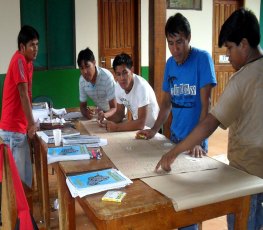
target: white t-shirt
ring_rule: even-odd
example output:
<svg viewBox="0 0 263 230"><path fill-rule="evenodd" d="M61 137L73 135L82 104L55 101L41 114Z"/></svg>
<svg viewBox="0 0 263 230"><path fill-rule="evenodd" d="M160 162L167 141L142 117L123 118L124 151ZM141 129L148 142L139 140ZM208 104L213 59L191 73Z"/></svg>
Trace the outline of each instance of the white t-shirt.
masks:
<svg viewBox="0 0 263 230"><path fill-rule="evenodd" d="M143 106L148 105L147 110L146 124L145 125L151 128L154 124L159 112L159 107L156 98L155 94L152 88L146 80L140 76L133 74L134 80L134 84L131 90L128 94L125 93L125 89L124 91L117 82L116 86L115 91L116 100L118 104L123 104L131 113L134 121L138 119L138 109Z"/></svg>

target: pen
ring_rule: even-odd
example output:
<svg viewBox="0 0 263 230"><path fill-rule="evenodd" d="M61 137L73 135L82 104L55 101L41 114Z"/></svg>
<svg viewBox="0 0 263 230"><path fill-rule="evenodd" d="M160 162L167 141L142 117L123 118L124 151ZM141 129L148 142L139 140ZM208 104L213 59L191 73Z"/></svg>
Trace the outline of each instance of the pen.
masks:
<svg viewBox="0 0 263 230"><path fill-rule="evenodd" d="M93 149L91 150L92 156L93 158L97 158L97 155L95 150Z"/></svg>

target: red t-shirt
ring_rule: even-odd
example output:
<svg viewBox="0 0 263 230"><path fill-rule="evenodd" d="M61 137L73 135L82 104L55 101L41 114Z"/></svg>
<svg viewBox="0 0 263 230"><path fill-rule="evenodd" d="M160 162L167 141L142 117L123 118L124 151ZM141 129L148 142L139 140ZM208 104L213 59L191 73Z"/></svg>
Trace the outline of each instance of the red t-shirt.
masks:
<svg viewBox="0 0 263 230"><path fill-rule="evenodd" d="M16 51L11 60L9 66L6 76L4 84L2 103L2 112L0 124L0 129L8 131L23 133L25 134L27 132L27 128L28 122L22 107L21 101L18 89L18 83L28 83L28 94L31 102L32 100L32 84L33 66L32 62L27 63L25 57L17 51Z"/></svg>

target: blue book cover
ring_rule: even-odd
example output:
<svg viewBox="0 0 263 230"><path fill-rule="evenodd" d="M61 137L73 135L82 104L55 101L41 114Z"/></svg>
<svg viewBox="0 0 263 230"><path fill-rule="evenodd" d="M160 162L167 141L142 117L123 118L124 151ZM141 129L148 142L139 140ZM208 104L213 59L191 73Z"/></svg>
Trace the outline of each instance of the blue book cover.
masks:
<svg viewBox="0 0 263 230"><path fill-rule="evenodd" d="M107 169L103 170L90 172L84 174L80 174L72 176L68 176L68 177L71 182L77 189L81 189L96 186L103 185L107 185L126 181L126 178L119 173L118 170L114 169Z"/></svg>
<svg viewBox="0 0 263 230"><path fill-rule="evenodd" d="M88 149L85 145L78 145L74 146L66 146L60 147L48 148L48 154L50 157L65 156L72 156L76 155L87 154L91 155L90 151Z"/></svg>

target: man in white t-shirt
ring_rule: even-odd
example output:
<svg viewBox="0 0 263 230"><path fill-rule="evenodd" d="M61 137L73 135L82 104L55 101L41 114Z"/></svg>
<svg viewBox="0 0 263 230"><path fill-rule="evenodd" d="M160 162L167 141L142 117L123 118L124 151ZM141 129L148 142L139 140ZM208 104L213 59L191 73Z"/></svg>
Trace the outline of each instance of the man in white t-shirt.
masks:
<svg viewBox="0 0 263 230"><path fill-rule="evenodd" d="M159 109L155 94L152 88L146 80L140 76L133 73L133 62L131 58L128 54L123 53L116 56L113 62L113 67L117 81L115 89L115 95L117 103L117 109L115 113L110 117L106 123L106 127L107 131L111 132L122 131L129 131L143 129L145 126L152 127L158 115ZM132 120L122 121L125 117L125 108L130 111L132 116Z"/></svg>

